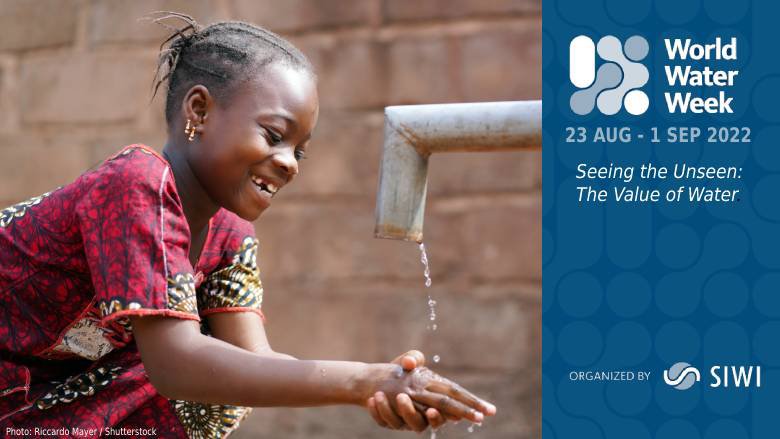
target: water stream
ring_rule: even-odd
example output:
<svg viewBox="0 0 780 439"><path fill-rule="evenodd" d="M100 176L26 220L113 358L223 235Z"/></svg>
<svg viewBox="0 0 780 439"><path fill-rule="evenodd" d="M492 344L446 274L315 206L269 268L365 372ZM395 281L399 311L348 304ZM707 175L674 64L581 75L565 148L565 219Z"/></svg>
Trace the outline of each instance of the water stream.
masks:
<svg viewBox="0 0 780 439"><path fill-rule="evenodd" d="M420 260L424 267L424 272L425 284L426 290L430 288L432 284L429 261L424 243L420 242L419 247L421 254ZM436 312L435 308L437 303L432 297L429 291L428 296L428 302L429 316L430 324L426 327L430 330L435 331L437 330L436 317ZM469 433L474 433L474 426L480 427L482 423L471 423L467 429ZM437 439L437 430L431 429L430 439ZM439 355L435 354L433 358L434 363L439 363L441 359Z"/></svg>
<svg viewBox="0 0 780 439"><path fill-rule="evenodd" d="M430 275L430 268L426 250L424 243L420 242L419 247L421 254L420 260L424 267L425 287L427 289L431 287L432 281ZM428 292L428 302L429 316L430 324L426 327L430 330L434 331L437 329L435 308L436 302ZM437 439L437 429L431 429L430 439ZM440 357L437 353L433 358L434 363L438 363L440 361Z"/></svg>
<svg viewBox="0 0 780 439"><path fill-rule="evenodd" d="M419 247L421 254L421 262L424 267L425 287L430 289L432 282L430 275L430 268L426 250L424 243L419 243ZM429 316L430 324L426 327L430 330L435 331L437 330L436 316L436 312L435 308L437 303L432 297L430 293L428 293L428 300ZM434 355L433 358L434 363L438 363L440 360L440 355Z"/></svg>

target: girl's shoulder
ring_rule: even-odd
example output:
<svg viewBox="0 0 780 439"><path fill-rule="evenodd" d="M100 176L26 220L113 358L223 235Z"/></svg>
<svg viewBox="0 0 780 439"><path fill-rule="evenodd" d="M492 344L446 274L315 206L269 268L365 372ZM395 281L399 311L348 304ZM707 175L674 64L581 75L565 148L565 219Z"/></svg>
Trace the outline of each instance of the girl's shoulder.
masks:
<svg viewBox="0 0 780 439"><path fill-rule="evenodd" d="M234 213L224 208L220 208L212 218L210 224L212 228L215 232L226 234L236 234L248 233L254 235L254 227L253 223L240 217Z"/></svg>
<svg viewBox="0 0 780 439"><path fill-rule="evenodd" d="M237 257L249 251L256 252L257 242L255 235L255 229L253 223L243 219L229 210L220 208L210 221L208 238L201 257L202 264L208 272L218 269L230 264Z"/></svg>
<svg viewBox="0 0 780 439"><path fill-rule="evenodd" d="M167 162L162 155L149 146L142 144L131 144L124 147L114 155L108 158L105 162L113 161L120 158L129 157L141 158L145 157L150 159L153 158L161 164L167 167ZM140 154L133 154L138 153Z"/></svg>
<svg viewBox="0 0 780 439"><path fill-rule="evenodd" d="M150 147L142 144L133 144L124 147L117 153L107 159L96 168L84 174L83 177L98 176L110 176L118 179L117 183L122 183L126 186L135 182L148 183L158 181L162 178L172 177L172 173L167 172L169 168L167 161L158 153ZM123 177L127 178L122 182Z"/></svg>
<svg viewBox="0 0 780 439"><path fill-rule="evenodd" d="M109 199L115 200L130 199L136 200L140 197L156 203L161 198L170 199L175 204L179 204L174 178L167 161L158 153L148 146L141 144L133 144L127 146L94 168L86 172L65 188L68 193L85 203L91 201Z"/></svg>

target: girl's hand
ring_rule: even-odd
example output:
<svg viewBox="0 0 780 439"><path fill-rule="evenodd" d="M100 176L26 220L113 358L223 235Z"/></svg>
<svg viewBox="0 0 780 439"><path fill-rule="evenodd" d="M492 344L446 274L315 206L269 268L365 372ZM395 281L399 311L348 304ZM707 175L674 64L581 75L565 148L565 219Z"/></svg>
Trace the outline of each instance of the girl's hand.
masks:
<svg viewBox="0 0 780 439"><path fill-rule="evenodd" d="M477 397L459 385L443 377L424 367L419 367L411 371L405 372L398 365L378 364L371 367L373 377L368 377L373 383L372 390L377 408L382 406L378 403L383 402L377 392L382 392L388 396L390 405L394 408L394 412L398 412L397 398L405 399L401 394L406 394L414 402L423 406L435 408L444 416L451 417L465 418L473 422L482 422L485 415L491 416L495 414L496 410L495 406ZM382 419L394 428L402 428L401 424L391 416L382 416Z"/></svg>
<svg viewBox="0 0 780 439"><path fill-rule="evenodd" d="M393 408L385 394L380 391L368 399L366 406L375 422L382 427L393 429L410 429L417 432L422 432L429 426L436 429L443 425L446 421L436 409L423 407L419 404L415 404L408 395L402 393L396 396L397 413ZM407 372L425 364L425 358L422 352L413 349L395 359L391 363L399 365Z"/></svg>

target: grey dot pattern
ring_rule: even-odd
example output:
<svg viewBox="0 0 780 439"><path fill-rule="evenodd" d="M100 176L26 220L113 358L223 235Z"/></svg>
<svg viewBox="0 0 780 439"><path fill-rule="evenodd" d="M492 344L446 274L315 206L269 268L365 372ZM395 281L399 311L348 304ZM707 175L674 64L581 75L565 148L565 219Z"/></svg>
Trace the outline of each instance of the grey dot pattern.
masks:
<svg viewBox="0 0 780 439"><path fill-rule="evenodd" d="M631 37L625 42L624 47L624 51L627 58L633 61L640 61L644 59L649 52L649 45L647 41L643 38L637 35Z"/></svg>
<svg viewBox="0 0 780 439"><path fill-rule="evenodd" d="M542 426L544 438L615 438L778 439L778 387L767 384L780 381L780 293L780 209L776 189L780 183L780 112L780 70L776 47L780 34L777 18L780 1L656 0L585 2L581 0L545 0L545 30L558 45L557 58L544 68L544 145L548 160L544 162L544 258L543 413ZM681 162L704 165L723 163L745 167L746 178L737 186L744 191L742 202L730 205L664 204L645 208L581 205L570 197L577 182L571 174L579 163L638 163L650 160L666 165ZM716 36L738 36L740 57L722 65L745 71L745 77L727 91L743 103L733 116L667 114L663 101L664 37L689 37L709 43ZM595 42L611 32L620 39L626 60L644 63L653 75L653 81L624 95L623 107L633 91L650 97L646 117L634 118L621 114L603 117L593 101L588 117L576 116L569 104L571 95L582 90L567 82L565 48L574 35L589 35ZM574 121L588 126L630 124L645 130L656 124L718 125L727 122L751 127L755 134L749 146L634 142L630 145L568 144L554 136ZM710 366L717 364L761 364L762 389L711 388ZM599 383L572 381L567 372L586 368L590 370L628 369L643 366L654 371L649 382ZM573 273L591 274L604 292L579 301L571 290L562 298L558 284ZM700 368L700 383L681 366L669 367L684 360ZM681 386L691 386L683 391L666 383L662 374L670 369ZM691 226L693 233L682 233L662 229L674 224ZM632 35L640 35L653 44L646 52ZM597 56L596 70L604 64L617 64ZM673 189L670 183L660 183L659 189ZM651 340L639 336L644 326Z"/></svg>

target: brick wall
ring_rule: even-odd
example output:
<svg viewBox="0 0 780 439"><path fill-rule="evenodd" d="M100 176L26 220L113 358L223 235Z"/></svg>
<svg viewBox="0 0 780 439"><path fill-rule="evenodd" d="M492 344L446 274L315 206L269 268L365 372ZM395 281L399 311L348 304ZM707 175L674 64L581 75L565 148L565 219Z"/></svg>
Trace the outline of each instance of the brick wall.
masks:
<svg viewBox="0 0 780 439"><path fill-rule="evenodd" d="M321 118L300 177L256 224L260 240L269 336L275 349L305 358L387 361L411 347L442 358L436 369L497 403L500 415L470 436L465 425L449 426L439 437L527 438L540 436L541 274L541 156L539 152L439 155L432 158L425 235L432 265L433 293L438 302L438 332L426 331L427 304L416 245L372 238L373 215L383 122L382 109L385 105L541 98L541 8L539 0L134 0L0 0L0 176L0 205L10 204L68 182L125 144L143 141L160 149L166 137L161 99L149 105L149 89L162 30L136 21L147 12L166 9L190 13L203 23L229 18L255 22L287 36L311 58L320 76ZM234 437L304 438L405 437L374 426L365 411L349 406L312 409L258 409Z"/></svg>

